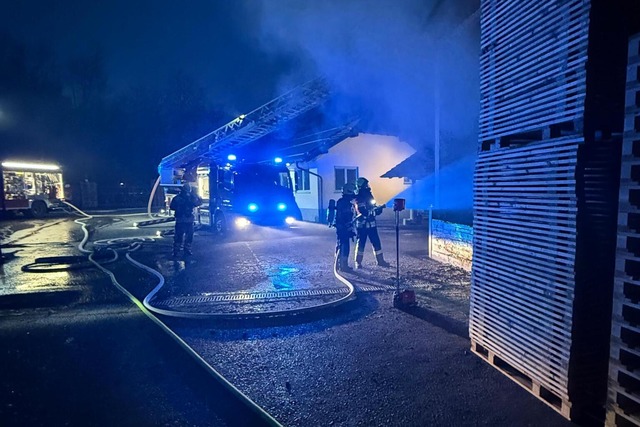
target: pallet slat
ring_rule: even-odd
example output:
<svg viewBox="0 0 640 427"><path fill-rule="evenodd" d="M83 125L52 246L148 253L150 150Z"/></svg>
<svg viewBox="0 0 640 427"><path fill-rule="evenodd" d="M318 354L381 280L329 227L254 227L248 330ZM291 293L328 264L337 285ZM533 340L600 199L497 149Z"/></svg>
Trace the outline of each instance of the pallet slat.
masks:
<svg viewBox="0 0 640 427"><path fill-rule="evenodd" d="M638 116L636 86L639 75L636 68L635 72L627 72L625 123L620 180L618 226L616 260L616 277L614 283L610 354L607 426L640 424L640 346L640 332L640 279L640 230L630 227L631 221L640 211L637 205L640 201L640 175L634 172L634 168L640 164L640 152L634 152L634 147L640 140L636 141L633 130ZM629 52L628 71L634 67L635 58L639 51L640 33L629 40Z"/></svg>

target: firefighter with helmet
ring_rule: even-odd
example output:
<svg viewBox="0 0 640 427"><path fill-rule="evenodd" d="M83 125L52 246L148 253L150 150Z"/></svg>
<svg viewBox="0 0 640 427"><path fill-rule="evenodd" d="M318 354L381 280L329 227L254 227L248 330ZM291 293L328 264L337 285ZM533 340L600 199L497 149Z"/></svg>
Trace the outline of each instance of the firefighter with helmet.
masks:
<svg viewBox="0 0 640 427"><path fill-rule="evenodd" d="M194 209L202 204L202 200L192 189L189 183L182 184L180 193L171 199L170 209L174 211L175 221L173 252L173 256L177 257L182 248L184 251L184 255L193 255L191 250L194 232L194 222L195 220Z"/></svg>
<svg viewBox="0 0 640 427"><path fill-rule="evenodd" d="M354 215L354 207L353 203L355 196L355 189L356 187L354 183L347 183L343 185L341 198L337 200L335 208L335 215L333 221L330 225L336 228L337 241L336 250L338 257L337 269L343 271L351 270L348 264L348 260L350 249L350 239L356 235L353 227Z"/></svg>
<svg viewBox="0 0 640 427"><path fill-rule="evenodd" d="M356 215L355 221L356 229L355 269L361 268L364 255L364 249L368 238L371 242L376 260L378 266L387 267L391 265L385 261L383 255L382 247L376 224L376 216L380 215L385 205L377 206L367 179L361 176L357 181L356 197L354 203Z"/></svg>

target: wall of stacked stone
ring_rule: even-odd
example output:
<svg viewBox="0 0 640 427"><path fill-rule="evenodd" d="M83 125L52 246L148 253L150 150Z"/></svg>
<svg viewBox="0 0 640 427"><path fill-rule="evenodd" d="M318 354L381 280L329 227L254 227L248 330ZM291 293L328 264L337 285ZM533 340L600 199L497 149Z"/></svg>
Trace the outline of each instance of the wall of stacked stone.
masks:
<svg viewBox="0 0 640 427"><path fill-rule="evenodd" d="M433 219L432 222L429 245L432 259L471 271L473 248L473 229L471 226Z"/></svg>

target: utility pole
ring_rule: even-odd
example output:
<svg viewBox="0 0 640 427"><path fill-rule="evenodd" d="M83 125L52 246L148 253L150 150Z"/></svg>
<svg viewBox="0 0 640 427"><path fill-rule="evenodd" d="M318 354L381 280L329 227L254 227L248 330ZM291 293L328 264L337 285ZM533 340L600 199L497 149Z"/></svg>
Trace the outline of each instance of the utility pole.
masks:
<svg viewBox="0 0 640 427"><path fill-rule="evenodd" d="M440 205L440 121L441 117L440 106L440 79L439 64L440 56L438 51L434 65L434 144L434 204L437 209Z"/></svg>
<svg viewBox="0 0 640 427"><path fill-rule="evenodd" d="M433 207L436 209L440 208L440 148L441 143L440 139L441 111L440 76L440 63L442 56L442 50L441 46L443 43L439 43L436 47L436 51L434 63L434 75L433 79L434 83L434 200ZM481 10L479 6L473 13L454 29L453 33L439 40L447 44L455 40L466 27L480 17Z"/></svg>

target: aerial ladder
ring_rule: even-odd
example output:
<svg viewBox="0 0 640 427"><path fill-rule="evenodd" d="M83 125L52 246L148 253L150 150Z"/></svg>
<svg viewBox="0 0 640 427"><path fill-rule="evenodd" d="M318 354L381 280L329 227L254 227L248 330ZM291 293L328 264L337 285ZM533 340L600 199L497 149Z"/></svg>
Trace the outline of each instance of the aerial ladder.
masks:
<svg viewBox="0 0 640 427"><path fill-rule="evenodd" d="M163 158L158 167L159 176L153 189L148 206L148 215L152 219L151 210L152 201L159 185L165 188L179 187L182 181L194 179L191 175L201 163L225 161L226 155L263 137L276 130L284 123L297 117L323 104L329 96L328 84L324 78L317 78L293 89L258 108L246 114L241 115L228 123L169 155ZM141 222L137 225L148 225L172 220L172 217ZM214 208L212 205L209 214L209 223L214 221Z"/></svg>
<svg viewBox="0 0 640 427"><path fill-rule="evenodd" d="M158 168L160 177L159 184L165 186L176 185L175 178L180 171L194 166L203 159L219 160L224 154L248 144L274 131L285 122L295 118L319 106L328 98L329 93L327 82L322 77L299 86L262 106L246 114L241 115L223 126L200 138L186 146L163 158Z"/></svg>

